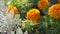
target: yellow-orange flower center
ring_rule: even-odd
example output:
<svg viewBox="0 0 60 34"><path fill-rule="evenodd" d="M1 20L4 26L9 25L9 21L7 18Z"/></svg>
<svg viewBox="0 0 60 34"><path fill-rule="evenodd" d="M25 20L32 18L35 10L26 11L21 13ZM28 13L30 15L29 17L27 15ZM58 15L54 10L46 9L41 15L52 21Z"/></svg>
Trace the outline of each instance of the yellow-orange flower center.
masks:
<svg viewBox="0 0 60 34"><path fill-rule="evenodd" d="M60 4L54 4L56 5L52 5L49 9L48 13L51 17L56 19L60 18Z"/></svg>
<svg viewBox="0 0 60 34"><path fill-rule="evenodd" d="M37 9L32 9L28 11L27 14L27 18L33 21L36 21L40 19L40 11Z"/></svg>

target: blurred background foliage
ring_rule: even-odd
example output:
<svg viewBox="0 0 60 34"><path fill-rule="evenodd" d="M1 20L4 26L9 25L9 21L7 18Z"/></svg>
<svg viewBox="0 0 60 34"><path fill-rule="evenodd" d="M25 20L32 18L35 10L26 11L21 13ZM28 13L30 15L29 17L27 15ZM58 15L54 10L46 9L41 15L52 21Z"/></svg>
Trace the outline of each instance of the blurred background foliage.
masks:
<svg viewBox="0 0 60 34"><path fill-rule="evenodd" d="M6 6L13 5L17 7L19 12L20 15L21 13L21 18L24 18L27 11L33 8L37 8L38 10L38 8L37 4L39 0L6 0L4 1ZM44 14L42 11L42 10L40 10L41 12L41 15L45 15ZM24 14L24 15L23 16L23 14Z"/></svg>
<svg viewBox="0 0 60 34"><path fill-rule="evenodd" d="M27 11L28 11L33 8L39 9L41 13L42 18L40 18L42 19L37 22L39 23L33 26L29 24L31 21L25 20L25 24L26 24L24 28L22 29L28 30L29 34L60 34L60 20L56 20L51 18L50 16L49 18L49 15L44 14L48 12L48 8L52 5L60 2L57 1L59 0L49 0L50 5L47 9L43 10L40 10L37 6L38 1L41 1L39 0L5 0L5 4L6 6L13 5L17 7L20 15L22 19L23 18L26 18L26 15ZM20 20L20 23L22 26L21 22ZM28 23L27 24L27 22L28 22ZM35 28L35 26L36 26L36 27Z"/></svg>

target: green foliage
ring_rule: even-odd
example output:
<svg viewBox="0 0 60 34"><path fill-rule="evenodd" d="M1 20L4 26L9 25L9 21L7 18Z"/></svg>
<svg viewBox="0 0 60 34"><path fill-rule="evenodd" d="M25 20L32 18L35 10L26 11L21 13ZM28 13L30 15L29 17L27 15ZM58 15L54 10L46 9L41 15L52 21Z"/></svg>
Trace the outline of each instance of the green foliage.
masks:
<svg viewBox="0 0 60 34"><path fill-rule="evenodd" d="M39 32L42 33L40 32L41 30L39 30L43 28L44 30L41 31L43 31L47 34L60 34L60 20L53 19L48 15L44 15L46 16L42 16L41 20L39 20L37 25L40 25L36 28L35 29L35 33L38 34ZM37 8L38 10L38 8L37 4L39 0L10 0L11 3L9 5L13 5L17 7L20 15L22 17L20 18L25 18L26 17L26 13L31 9L33 8ZM24 29L31 31L34 31L34 24L33 26L29 24L31 23L29 22L33 23L32 22L28 20L26 19L28 21L24 21L26 22L25 25ZM47 14L49 7L48 7L44 10L42 11ZM7 2L8 1L5 1L5 5L7 5L8 7Z"/></svg>

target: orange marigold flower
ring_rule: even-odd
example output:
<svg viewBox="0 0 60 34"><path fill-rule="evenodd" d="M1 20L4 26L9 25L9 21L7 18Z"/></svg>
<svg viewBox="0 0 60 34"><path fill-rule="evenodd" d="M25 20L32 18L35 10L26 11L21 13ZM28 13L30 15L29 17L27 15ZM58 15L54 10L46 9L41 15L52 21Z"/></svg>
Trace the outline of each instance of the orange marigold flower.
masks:
<svg viewBox="0 0 60 34"><path fill-rule="evenodd" d="M42 10L43 10L49 6L49 4L48 0L40 0L38 3L38 8Z"/></svg>
<svg viewBox="0 0 60 34"><path fill-rule="evenodd" d="M40 11L37 9L32 9L28 11L27 14L27 18L33 21L36 21L40 19Z"/></svg>
<svg viewBox="0 0 60 34"><path fill-rule="evenodd" d="M12 9L14 10L14 16L13 17L15 17L15 16L18 12L18 9L14 6L10 5L9 7L8 5L8 10L7 10L9 14Z"/></svg>
<svg viewBox="0 0 60 34"><path fill-rule="evenodd" d="M49 15L53 18L56 19L60 18L60 4L54 4L56 5L52 5L49 9L48 14Z"/></svg>

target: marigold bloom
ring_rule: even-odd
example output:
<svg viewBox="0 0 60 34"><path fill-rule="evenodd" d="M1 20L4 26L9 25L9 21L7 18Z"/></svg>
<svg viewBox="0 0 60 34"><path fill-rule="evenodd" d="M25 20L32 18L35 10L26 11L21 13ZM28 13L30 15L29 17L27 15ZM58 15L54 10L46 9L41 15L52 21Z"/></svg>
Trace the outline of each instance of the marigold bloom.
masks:
<svg viewBox="0 0 60 34"><path fill-rule="evenodd" d="M18 9L14 6L10 5L9 7L8 5L8 10L7 10L9 14L12 9L14 10L14 16L13 17L15 17L15 16L18 12Z"/></svg>
<svg viewBox="0 0 60 34"><path fill-rule="evenodd" d="M27 18L33 21L36 21L40 19L40 11L37 9L32 9L28 11L27 14Z"/></svg>
<svg viewBox="0 0 60 34"><path fill-rule="evenodd" d="M60 4L54 4L56 5L52 5L49 9L48 13L52 18L56 19L60 18Z"/></svg>
<svg viewBox="0 0 60 34"><path fill-rule="evenodd" d="M38 3L38 8L42 10L43 10L49 6L49 4L48 0L40 0Z"/></svg>

